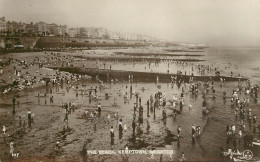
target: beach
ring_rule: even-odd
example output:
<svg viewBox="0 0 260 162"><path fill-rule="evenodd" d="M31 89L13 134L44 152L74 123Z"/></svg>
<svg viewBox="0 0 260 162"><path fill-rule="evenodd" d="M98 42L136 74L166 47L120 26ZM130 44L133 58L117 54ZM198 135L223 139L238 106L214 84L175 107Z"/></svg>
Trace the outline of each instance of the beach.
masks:
<svg viewBox="0 0 260 162"><path fill-rule="evenodd" d="M7 130L5 136L1 131L0 138L0 157L2 161L9 160L34 161L84 161L88 160L121 161L126 159L130 161L159 161L162 155L156 154L152 159L149 154L138 154L125 156L121 154L109 155L86 155L87 150L125 150L126 145L131 150L173 150L173 154L162 156L163 161L179 161L183 151L187 161L218 161L226 159L220 155L220 148L222 144L227 150L232 144L226 145L226 125L236 125L238 131L241 124L240 118L235 116L235 108L230 101L235 91L239 94L239 99L248 98L251 102L245 107L253 112L259 119L260 113L258 97L253 94L245 94L244 90L250 80L251 86L258 86L260 80L259 67L259 48L208 47L202 50L180 49L161 47L134 47L136 48L118 49L76 50L72 52L51 52L13 53L0 56L3 63L7 63L2 66L0 104L0 126L6 125ZM250 134L259 139L260 133L258 128L259 120L254 124L245 120L245 129L243 134ZM155 94L161 94L159 98L159 106L153 109L147 109L147 100L150 104L151 95L156 100ZM201 134L192 139L192 124L201 127ZM134 102L139 105L135 116L136 130L134 137L132 124L134 112ZM260 156L260 149L257 145L249 149L253 152L255 158L259 160ZM14 143L14 152L19 154L18 158L10 156L10 142ZM33 115L33 121L29 127L27 116L29 109ZM119 130L119 122L126 126L120 139ZM174 108L173 103L175 94L177 97L175 106L179 113L175 116L173 112ZM204 100L207 104L208 113L203 115L204 108L202 104ZM114 142L112 145L110 135L112 125L114 130ZM246 150L241 140L237 145L240 151ZM181 138L177 137L177 126L181 127ZM140 110L139 106L142 106L142 123L139 122ZM14 79L19 80L19 86L13 87ZM13 106L12 98L15 98L15 113L12 113ZM166 119L162 118L164 108L166 112ZM101 107L101 113L97 113L99 103ZM191 86L196 86L197 92L192 90ZM223 91L227 93L224 101L223 97ZM69 112L64 108L69 104ZM25 80L30 81L25 87ZM22 73L18 76L15 71ZM183 105L180 109L180 100ZM155 58L156 53L160 54Z"/></svg>

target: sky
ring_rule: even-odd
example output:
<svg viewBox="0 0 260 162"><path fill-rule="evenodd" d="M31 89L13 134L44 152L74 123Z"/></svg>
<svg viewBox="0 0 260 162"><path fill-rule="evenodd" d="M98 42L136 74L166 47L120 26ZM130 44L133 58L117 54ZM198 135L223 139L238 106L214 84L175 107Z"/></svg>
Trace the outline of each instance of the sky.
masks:
<svg viewBox="0 0 260 162"><path fill-rule="evenodd" d="M71 27L104 27L112 31L119 32L141 34L147 35L176 42L197 43L203 43L209 45L236 46L260 46L260 0L0 0L0 16L5 16L7 20L27 22L36 22L43 21L49 23L54 23L63 25L65 24Z"/></svg>

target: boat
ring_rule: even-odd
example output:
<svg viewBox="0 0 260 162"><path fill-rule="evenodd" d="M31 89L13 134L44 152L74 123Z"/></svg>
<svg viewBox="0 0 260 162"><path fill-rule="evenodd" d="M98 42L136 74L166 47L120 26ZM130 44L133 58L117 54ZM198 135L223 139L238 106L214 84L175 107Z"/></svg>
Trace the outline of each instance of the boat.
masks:
<svg viewBox="0 0 260 162"><path fill-rule="evenodd" d="M248 161L243 157L233 157L233 161L236 162Z"/></svg>
<svg viewBox="0 0 260 162"><path fill-rule="evenodd" d="M259 161L258 158L246 159L243 157L233 157L233 161L236 162L254 162Z"/></svg>
<svg viewBox="0 0 260 162"><path fill-rule="evenodd" d="M254 145L260 146L260 142L252 142L253 146Z"/></svg>
<svg viewBox="0 0 260 162"><path fill-rule="evenodd" d="M222 156L226 157L230 156L231 153L232 153L233 158L234 156L238 157L242 157L243 155L244 154L240 152L234 153L234 152L230 152L230 150L227 151L225 152L226 151L222 152L221 151Z"/></svg>

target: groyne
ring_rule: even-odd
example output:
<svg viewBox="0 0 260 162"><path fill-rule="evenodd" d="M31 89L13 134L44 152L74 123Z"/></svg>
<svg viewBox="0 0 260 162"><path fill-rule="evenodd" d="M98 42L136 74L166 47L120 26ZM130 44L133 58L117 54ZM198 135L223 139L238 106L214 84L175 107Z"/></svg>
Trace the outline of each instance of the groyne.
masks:
<svg viewBox="0 0 260 162"><path fill-rule="evenodd" d="M222 79L221 78L226 81L244 81L248 79L241 77L221 76L195 76L189 75L169 74L165 73L147 72L128 71L118 70L97 69L93 68L86 68L66 67L47 67L49 68L62 71L78 74L87 75L91 76L92 78L96 78L98 75L98 78L104 80L108 80L113 79L113 80L117 79L119 81L128 81L129 79L129 75L133 75L133 78L134 82L155 82L157 77L159 77L159 81L164 83L171 82L172 77L174 77L178 80L185 81L183 82L188 82L191 78L195 81L211 81L209 80L219 81Z"/></svg>

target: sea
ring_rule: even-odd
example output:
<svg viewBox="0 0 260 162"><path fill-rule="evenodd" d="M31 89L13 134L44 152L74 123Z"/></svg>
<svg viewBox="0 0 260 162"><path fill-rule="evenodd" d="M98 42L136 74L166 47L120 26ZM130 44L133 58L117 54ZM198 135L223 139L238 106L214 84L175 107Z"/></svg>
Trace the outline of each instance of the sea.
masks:
<svg viewBox="0 0 260 162"><path fill-rule="evenodd" d="M207 105L211 110L206 119L201 118L205 123L201 122L206 125L204 125L200 139L198 139L194 145L191 144L191 137L185 137L190 139L188 140L180 140L180 147L176 147L179 151L178 156L183 150L184 154L186 152L189 159L198 159L206 161L217 160L221 157L219 148L222 144L224 148L232 148L233 143L231 142L228 147L226 140L226 125L236 125L236 131L240 129L239 122L240 120L235 118L234 109L231 105L230 99L232 90L236 87L238 83L230 83L223 86L222 88L218 87L217 90L217 99L213 100L208 96L206 100L208 105ZM229 76L231 71L235 73L245 77L249 79L252 85L259 85L260 81L260 47L209 47L204 51L205 56L203 57L206 61L200 64L213 65L221 68L221 72ZM256 114L257 118L257 125L260 125L260 120L259 122L260 114L260 105L259 98L254 98L250 95L250 103L246 110L251 108L252 114ZM238 145L240 153L248 149L252 151L255 159L260 160L260 146L254 146L250 148L244 148L242 142ZM256 139L260 139L260 129L256 128L251 123L251 125L246 121L246 134L252 134ZM222 96L222 92L225 90L227 93L227 97L226 101L223 101ZM239 96L247 97L243 93ZM193 121L191 123L195 123L198 121ZM190 130L189 135L191 134L191 128ZM220 83L215 83L218 85ZM197 117L199 118L199 114Z"/></svg>

